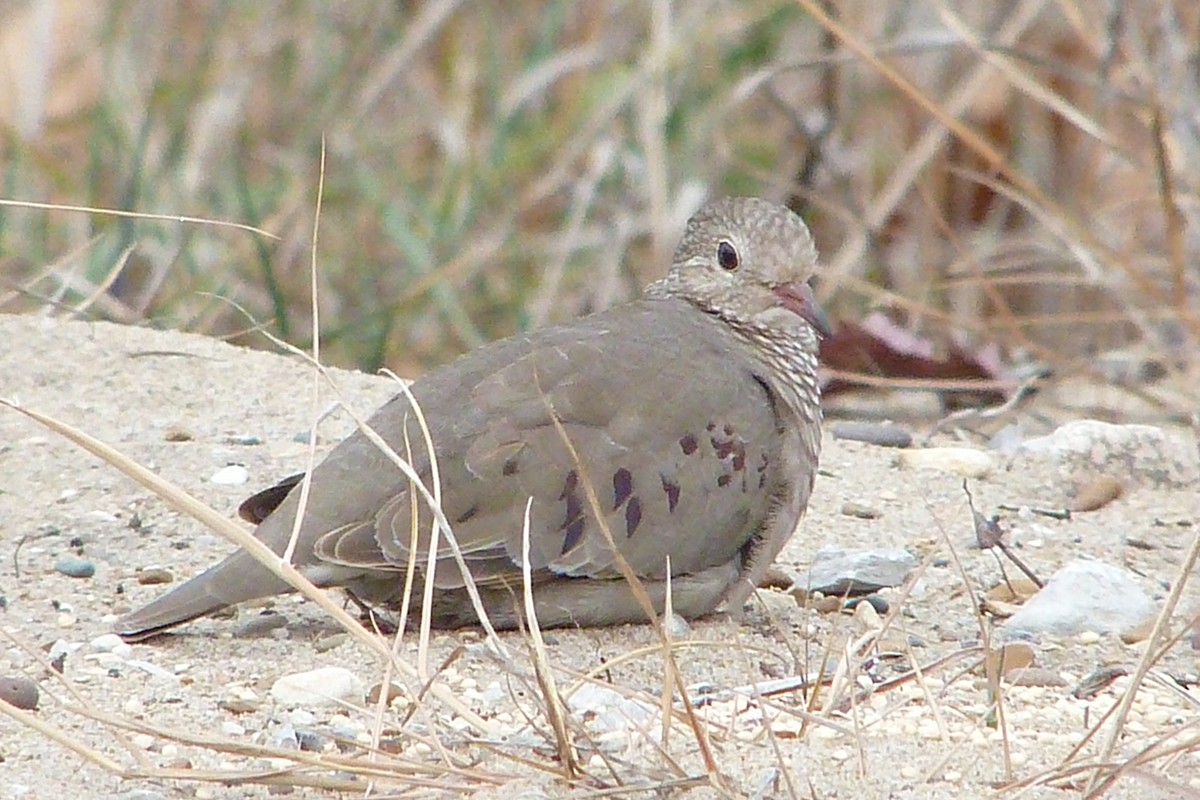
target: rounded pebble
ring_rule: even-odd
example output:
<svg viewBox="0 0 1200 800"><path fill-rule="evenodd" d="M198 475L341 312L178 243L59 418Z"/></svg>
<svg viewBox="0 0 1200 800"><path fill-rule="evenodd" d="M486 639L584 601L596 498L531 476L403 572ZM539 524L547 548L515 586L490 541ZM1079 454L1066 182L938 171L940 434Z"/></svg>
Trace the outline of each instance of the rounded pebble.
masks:
<svg viewBox="0 0 1200 800"><path fill-rule="evenodd" d="M274 682L270 690L270 695L278 702L289 705L305 706L310 708L335 705L339 705L341 701L361 702L365 694L365 688L361 680L349 670L338 667L325 667L305 672L295 673L283 676Z"/></svg>
<svg viewBox="0 0 1200 800"><path fill-rule="evenodd" d="M39 691L37 685L31 680L20 676L6 677L0 677L0 699L19 709L32 711L37 709L39 698Z"/></svg>
<svg viewBox="0 0 1200 800"><path fill-rule="evenodd" d="M248 470L244 466L236 464L231 464L219 470L210 477L211 482L219 485L232 486L240 486L248 482L249 476Z"/></svg>
<svg viewBox="0 0 1200 800"><path fill-rule="evenodd" d="M170 570L163 568L147 568L137 570L135 577L138 584L143 585L159 585L173 582L174 578Z"/></svg>
<svg viewBox="0 0 1200 800"><path fill-rule="evenodd" d="M858 441L885 447L904 448L910 447L914 439L910 431L896 424L846 421L833 424L830 429L831 433L835 439Z"/></svg>
<svg viewBox="0 0 1200 800"><path fill-rule="evenodd" d="M95 572L95 564L89 560L75 557L65 557L58 560L54 566L55 571L66 576L76 578L90 578L94 576Z"/></svg>
<svg viewBox="0 0 1200 800"><path fill-rule="evenodd" d="M1101 640L1101 636L1097 631L1086 630L1079 634L1078 639L1082 644L1089 645L1098 644Z"/></svg>
<svg viewBox="0 0 1200 800"><path fill-rule="evenodd" d="M873 594L862 597L849 599L844 606L848 610L853 610L861 603L868 603L874 610L877 614L886 615L890 609L888 602L882 597L878 595Z"/></svg>

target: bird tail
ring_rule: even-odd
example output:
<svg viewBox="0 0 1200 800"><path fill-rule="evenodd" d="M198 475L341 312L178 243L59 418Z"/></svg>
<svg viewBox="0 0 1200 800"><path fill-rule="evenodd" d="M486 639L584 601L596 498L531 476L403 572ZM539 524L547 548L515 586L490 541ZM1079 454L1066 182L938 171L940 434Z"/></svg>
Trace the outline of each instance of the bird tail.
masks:
<svg viewBox="0 0 1200 800"><path fill-rule="evenodd" d="M149 638L176 626L245 601L293 591L292 587L269 572L244 551L239 551L223 561L118 621L113 629L126 641L135 642Z"/></svg>

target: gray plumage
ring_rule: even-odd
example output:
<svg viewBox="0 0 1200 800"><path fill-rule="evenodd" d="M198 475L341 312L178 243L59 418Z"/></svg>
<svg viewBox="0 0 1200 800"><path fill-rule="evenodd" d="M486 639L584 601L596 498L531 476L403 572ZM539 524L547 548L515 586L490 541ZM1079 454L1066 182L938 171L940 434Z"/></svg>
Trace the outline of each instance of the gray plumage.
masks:
<svg viewBox="0 0 1200 800"><path fill-rule="evenodd" d="M526 502L531 496L530 558L536 608L541 625L602 625L645 620L645 615L621 577L584 489L590 480L617 547L661 609L669 555L674 610L689 618L709 613L723 601L737 611L791 535L807 505L818 463L820 414L815 354L825 322L807 287L817 256L805 224L788 210L757 199L730 198L707 204L689 222L667 277L649 286L640 300L574 321L491 343L425 375L410 386L429 423L440 470L443 506L493 624L502 628L519 624L522 523ZM432 515L418 495L415 547L408 479L359 431L340 443L315 469L293 563L317 585L344 587L366 603L399 606L406 568L415 548L418 585L412 605L419 607L421 580L434 580L433 624L445 628L477 622L461 573L443 538L433 576L424 574ZM292 590L240 551L120 621L117 631L139 639L239 602ZM368 423L403 457L406 425L415 468L428 484L429 462L409 401L401 394L377 411ZM251 498L263 519L255 535L281 554L292 532L299 494L284 487ZM553 419L557 418L579 456L573 460Z"/></svg>

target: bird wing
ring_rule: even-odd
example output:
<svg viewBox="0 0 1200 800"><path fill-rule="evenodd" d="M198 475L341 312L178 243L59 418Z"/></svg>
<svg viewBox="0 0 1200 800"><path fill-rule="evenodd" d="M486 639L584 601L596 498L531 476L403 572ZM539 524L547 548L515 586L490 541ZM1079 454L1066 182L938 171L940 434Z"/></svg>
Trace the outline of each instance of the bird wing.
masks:
<svg viewBox="0 0 1200 800"><path fill-rule="evenodd" d="M536 579L558 576L616 577L614 546L639 576L660 577L666 573L685 574L729 562L764 523L777 485L778 424L770 391L742 342L721 323L680 300L643 301L518 340L515 350L489 356L487 347L411 386L430 426L440 473L442 507L476 583L519 581L525 506L530 501L530 567ZM352 444L357 457L337 459L355 467L357 483L388 483L385 499L370 507L375 515L328 531L314 544L315 557L330 564L371 569L402 569L412 555L422 567L429 551L431 515L425 502L417 498L414 529L414 495L394 467L366 469L360 442ZM404 456L406 429L415 467L427 483L432 469L406 399L397 398L370 422ZM448 589L464 585L462 575L443 536L437 551L435 586ZM335 489L319 474L314 476L314 496ZM361 497L343 499L362 512Z"/></svg>

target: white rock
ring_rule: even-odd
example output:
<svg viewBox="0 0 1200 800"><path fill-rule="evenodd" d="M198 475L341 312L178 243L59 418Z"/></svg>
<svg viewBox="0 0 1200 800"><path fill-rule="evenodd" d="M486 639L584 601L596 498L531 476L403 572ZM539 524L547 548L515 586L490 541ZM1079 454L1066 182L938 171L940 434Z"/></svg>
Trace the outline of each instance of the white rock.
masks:
<svg viewBox="0 0 1200 800"><path fill-rule="evenodd" d="M1022 606L1006 623L1006 630L1069 636L1081 634L1085 631L1100 633L1120 632L1137 626L1154 614L1156 609L1152 600L1132 575L1124 570L1101 562L1080 560L1068 564L1053 575L1044 588Z"/></svg>
<svg viewBox="0 0 1200 800"><path fill-rule="evenodd" d="M285 675L276 680L270 690L271 697L283 704L291 706L319 707L339 705L343 701L361 703L366 691L363 682L353 673L341 667L325 667L309 671Z"/></svg>
<svg viewBox="0 0 1200 800"><path fill-rule="evenodd" d="M127 658L132 654L133 650L132 646L123 641L117 634L109 633L95 638L90 642L90 646L99 653L111 653L120 658Z"/></svg>
<svg viewBox="0 0 1200 800"><path fill-rule="evenodd" d="M1049 435L1029 440L1018 449L1014 467L1026 460L1056 463L1064 477L1072 476L1082 471L1107 474L1147 485L1174 487L1194 486L1200 479L1200 455L1192 441L1157 427L1146 425L1117 425L1094 420L1078 420L1063 425Z"/></svg>
<svg viewBox="0 0 1200 800"><path fill-rule="evenodd" d="M210 481L219 485L232 486L240 486L248 482L249 476L248 470L243 466L235 464L231 464L219 470L211 476Z"/></svg>

